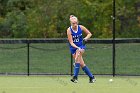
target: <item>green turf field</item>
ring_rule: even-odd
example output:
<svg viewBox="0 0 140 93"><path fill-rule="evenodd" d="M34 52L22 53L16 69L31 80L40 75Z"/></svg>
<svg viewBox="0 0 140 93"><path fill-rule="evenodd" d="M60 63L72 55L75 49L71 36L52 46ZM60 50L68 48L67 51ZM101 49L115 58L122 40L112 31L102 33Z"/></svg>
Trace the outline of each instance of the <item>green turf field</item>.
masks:
<svg viewBox="0 0 140 93"><path fill-rule="evenodd" d="M140 91L140 78L138 77L117 77L113 78L113 82L109 82L109 79L113 77L109 76L96 76L97 81L93 84L88 83L88 77L84 76L80 76L79 78L79 82L75 84L75 83L70 82L71 77L69 76L29 76L31 77L23 76L0 76L0 93L139 93Z"/></svg>

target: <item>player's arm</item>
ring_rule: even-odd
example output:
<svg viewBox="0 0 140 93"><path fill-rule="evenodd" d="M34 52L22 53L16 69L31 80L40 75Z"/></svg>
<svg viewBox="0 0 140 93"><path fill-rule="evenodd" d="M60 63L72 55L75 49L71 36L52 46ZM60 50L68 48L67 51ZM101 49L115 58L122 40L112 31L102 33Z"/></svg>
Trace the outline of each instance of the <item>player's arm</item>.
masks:
<svg viewBox="0 0 140 93"><path fill-rule="evenodd" d="M83 39L86 41L92 36L91 32L85 27L81 25L80 26L81 28L84 33L86 33L86 37Z"/></svg>
<svg viewBox="0 0 140 93"><path fill-rule="evenodd" d="M72 47L73 46L75 48L79 49L79 47L74 44L73 41L70 29L68 28L67 30L67 34L68 40Z"/></svg>

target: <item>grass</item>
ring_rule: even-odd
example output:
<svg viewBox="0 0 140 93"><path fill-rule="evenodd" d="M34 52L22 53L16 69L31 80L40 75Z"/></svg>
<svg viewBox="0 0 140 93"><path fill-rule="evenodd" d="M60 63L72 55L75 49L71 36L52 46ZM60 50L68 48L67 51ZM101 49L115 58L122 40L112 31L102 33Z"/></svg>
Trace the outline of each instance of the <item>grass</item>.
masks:
<svg viewBox="0 0 140 93"><path fill-rule="evenodd" d="M30 77L24 76L1 76L0 79L0 93L139 93L140 89L140 78L138 77L114 77L114 78L110 76L96 76L97 81L93 84L88 83L88 77L84 76L80 76L79 78L79 82L75 84L75 83L70 82L71 77L69 76L28 76ZM110 77L111 78L113 78L113 82L109 82Z"/></svg>
<svg viewBox="0 0 140 93"><path fill-rule="evenodd" d="M48 44L50 43L46 43L44 44L31 44L30 51L30 72L33 73L55 73L66 74L70 74L71 68L70 70L71 63L70 58L70 54L69 49L67 44L63 43L54 43ZM0 60L1 58L0 65L0 73L27 73L27 49L26 44L1 44L0 47ZM94 74L112 74L112 44L87 44L87 48L84 57L85 62ZM140 61L139 63L140 57L139 58L140 52L140 44L138 43L129 43L127 44L116 44L116 74L129 74L140 75L140 69L139 71L140 65ZM84 73L81 70L80 73Z"/></svg>

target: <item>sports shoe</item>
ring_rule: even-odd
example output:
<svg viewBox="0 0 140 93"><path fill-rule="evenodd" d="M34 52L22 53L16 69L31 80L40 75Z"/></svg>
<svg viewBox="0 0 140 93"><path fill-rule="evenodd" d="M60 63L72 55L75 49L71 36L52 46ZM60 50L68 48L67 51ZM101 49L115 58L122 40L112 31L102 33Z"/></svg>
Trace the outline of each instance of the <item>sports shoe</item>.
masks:
<svg viewBox="0 0 140 93"><path fill-rule="evenodd" d="M92 77L89 78L89 83L95 83L96 79Z"/></svg>
<svg viewBox="0 0 140 93"><path fill-rule="evenodd" d="M72 82L77 83L78 83L78 81L77 77L74 76L71 80Z"/></svg>

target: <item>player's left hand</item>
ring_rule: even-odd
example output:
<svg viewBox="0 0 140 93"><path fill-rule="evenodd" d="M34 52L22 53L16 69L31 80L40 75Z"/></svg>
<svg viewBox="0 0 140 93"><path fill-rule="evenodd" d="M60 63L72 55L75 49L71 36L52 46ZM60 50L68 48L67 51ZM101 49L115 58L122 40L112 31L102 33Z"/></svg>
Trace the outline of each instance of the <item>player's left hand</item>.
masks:
<svg viewBox="0 0 140 93"><path fill-rule="evenodd" d="M85 39L83 39L83 44L84 46L87 42L87 40Z"/></svg>

